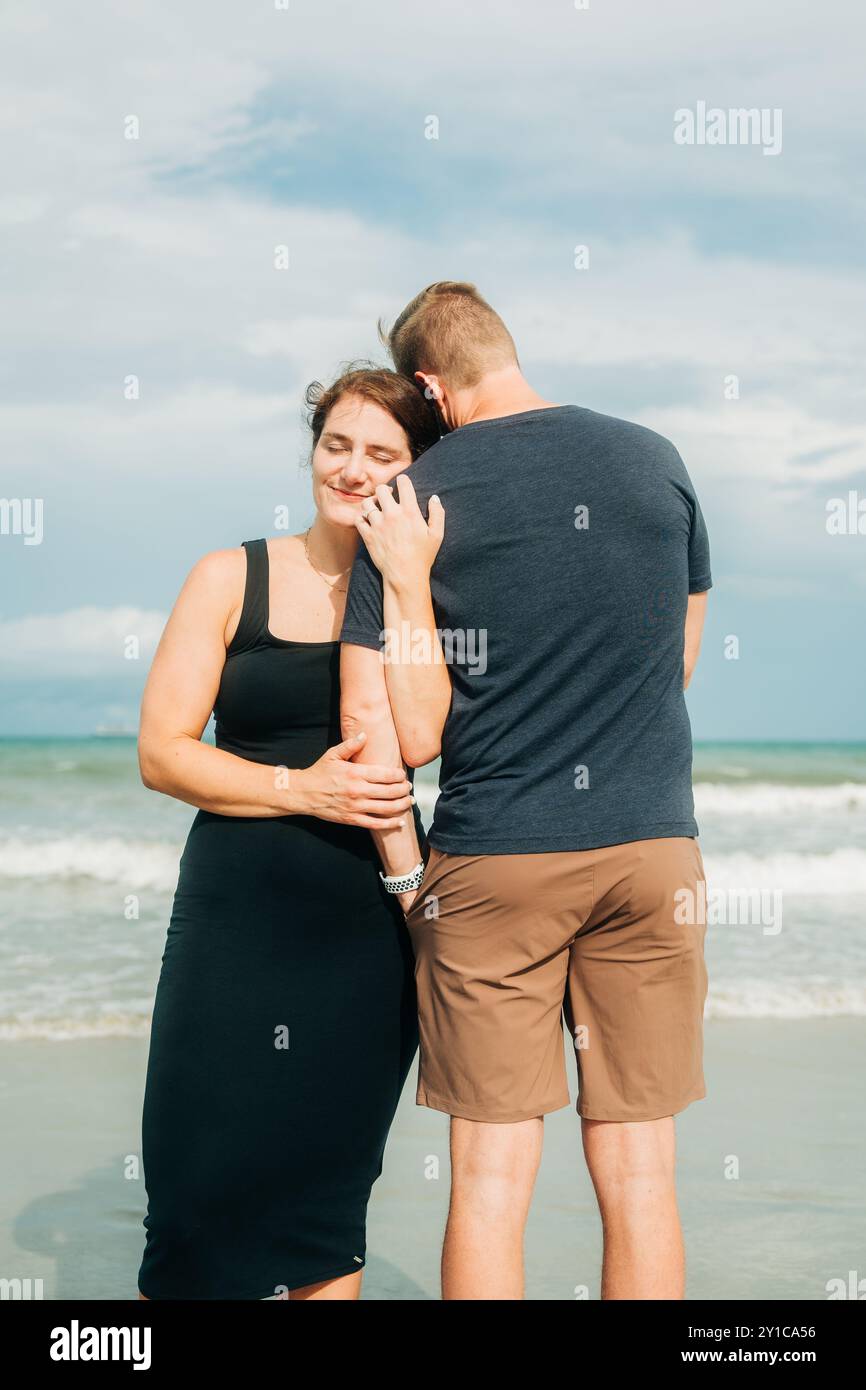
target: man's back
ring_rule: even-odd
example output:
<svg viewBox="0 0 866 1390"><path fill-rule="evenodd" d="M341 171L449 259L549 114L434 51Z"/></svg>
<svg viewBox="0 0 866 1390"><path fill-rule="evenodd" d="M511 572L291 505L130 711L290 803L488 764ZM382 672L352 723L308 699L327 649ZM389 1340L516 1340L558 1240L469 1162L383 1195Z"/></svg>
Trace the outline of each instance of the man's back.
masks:
<svg viewBox="0 0 866 1390"><path fill-rule="evenodd" d="M691 737L683 693L683 635L688 594L711 587L707 534L687 472L671 443L642 427L571 405L470 423L449 435L416 462L410 473L423 511L435 491L447 510L445 538L430 575L435 614L449 659L454 695L443 736L440 795L429 840L437 848L451 854L494 854L585 849L651 838L696 835L691 788ZM381 629L381 581L364 552L354 570L342 640L375 646Z"/></svg>

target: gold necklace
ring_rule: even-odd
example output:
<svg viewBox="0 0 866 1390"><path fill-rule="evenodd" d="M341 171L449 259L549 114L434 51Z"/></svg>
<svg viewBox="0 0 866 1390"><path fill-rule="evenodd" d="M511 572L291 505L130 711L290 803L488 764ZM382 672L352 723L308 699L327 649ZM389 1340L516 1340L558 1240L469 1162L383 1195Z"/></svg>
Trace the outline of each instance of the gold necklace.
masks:
<svg viewBox="0 0 866 1390"><path fill-rule="evenodd" d="M304 546L306 559L315 572L322 578L329 588L333 589L337 592L347 592L347 585L340 587L337 580L332 580L317 567L311 558L308 545L308 539L312 526L304 534ZM338 579L350 573L351 565L338 578Z"/></svg>

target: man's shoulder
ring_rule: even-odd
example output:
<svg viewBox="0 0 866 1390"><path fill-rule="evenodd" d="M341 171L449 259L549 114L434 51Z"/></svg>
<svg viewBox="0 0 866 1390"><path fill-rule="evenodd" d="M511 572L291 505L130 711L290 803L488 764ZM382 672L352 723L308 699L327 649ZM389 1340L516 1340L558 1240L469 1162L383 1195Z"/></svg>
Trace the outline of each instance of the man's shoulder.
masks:
<svg viewBox="0 0 866 1390"><path fill-rule="evenodd" d="M413 475L430 469L431 465L435 468L437 462L447 457L452 450L459 431L454 431L445 434L415 459L411 467Z"/></svg>
<svg viewBox="0 0 866 1390"><path fill-rule="evenodd" d="M594 411L586 408L580 408L580 414L583 418L583 428L611 446L631 447L645 454L651 454L663 461L679 460L679 454L673 443L666 437L654 430L637 422Z"/></svg>
<svg viewBox="0 0 866 1390"><path fill-rule="evenodd" d="M560 447L571 447L572 441L610 455L612 460L640 462L644 467L656 465L677 475L683 467L681 457L671 440L645 425L574 404L551 413L546 411L538 412L532 423L533 428L545 430L554 425ZM417 489L441 487L444 481L443 474L452 465L459 469L478 444L478 439L471 429L457 429L443 436L411 465L411 478ZM529 447L525 432L520 439L520 448Z"/></svg>
<svg viewBox="0 0 866 1390"><path fill-rule="evenodd" d="M416 492L425 496L443 485L443 468L447 467L449 459L454 454L453 445L449 446L449 442L455 438L456 433L444 435L413 461L410 467L406 470Z"/></svg>

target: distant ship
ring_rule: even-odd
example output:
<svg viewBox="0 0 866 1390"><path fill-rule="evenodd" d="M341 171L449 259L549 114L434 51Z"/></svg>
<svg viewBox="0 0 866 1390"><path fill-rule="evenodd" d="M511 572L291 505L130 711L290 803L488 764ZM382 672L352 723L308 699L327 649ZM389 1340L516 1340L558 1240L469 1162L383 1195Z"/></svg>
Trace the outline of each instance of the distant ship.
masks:
<svg viewBox="0 0 866 1390"><path fill-rule="evenodd" d="M105 738L136 738L138 734L138 728L118 725L99 725L94 731L94 737Z"/></svg>

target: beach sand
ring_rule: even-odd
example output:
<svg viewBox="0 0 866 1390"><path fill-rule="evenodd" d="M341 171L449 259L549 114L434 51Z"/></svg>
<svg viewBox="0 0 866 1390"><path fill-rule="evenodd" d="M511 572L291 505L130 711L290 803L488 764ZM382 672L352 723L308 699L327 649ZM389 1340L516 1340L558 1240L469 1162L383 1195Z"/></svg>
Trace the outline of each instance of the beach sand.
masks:
<svg viewBox="0 0 866 1390"><path fill-rule="evenodd" d="M864 1112L860 1076L866 1019L844 1017L795 1022L768 1020L711 1021L706 1024L707 1097L678 1117L679 1193L689 1261L689 1299L823 1299L828 1279L866 1276L866 1213L862 1196ZM133 1299L143 1239L144 1188L140 1170L140 1114L147 1040L114 1038L59 1043L28 1041L0 1043L0 1086L4 1135L4 1180L0 1202L0 1278L42 1280L44 1298ZM414 1105L414 1081L410 1077L389 1142L384 1174L375 1187L370 1212L364 1298L382 1300L421 1300L438 1298L438 1257L448 1198L447 1117ZM536 1301L599 1297L600 1223L580 1144L579 1122L571 1109L546 1119L545 1154L527 1234L527 1297ZM736 1160L740 1177L725 1176Z"/></svg>

